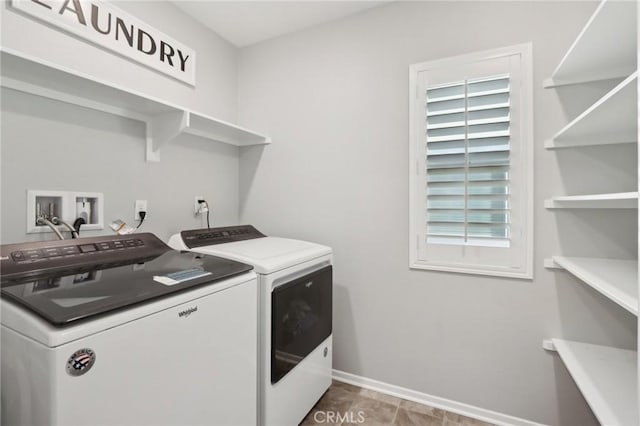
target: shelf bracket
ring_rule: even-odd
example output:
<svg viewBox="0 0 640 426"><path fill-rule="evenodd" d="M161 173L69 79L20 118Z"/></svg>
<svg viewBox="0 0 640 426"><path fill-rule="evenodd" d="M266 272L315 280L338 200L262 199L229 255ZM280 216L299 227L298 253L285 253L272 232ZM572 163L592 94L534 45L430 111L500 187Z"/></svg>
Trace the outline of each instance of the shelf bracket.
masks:
<svg viewBox="0 0 640 426"><path fill-rule="evenodd" d="M160 149L174 139L189 126L189 112L180 110L182 111L171 111L155 115L146 121L146 158L147 162L156 162L160 161L159 152Z"/></svg>
<svg viewBox="0 0 640 426"><path fill-rule="evenodd" d="M552 258L547 258L545 259L544 260L544 267L548 269L564 269L562 266L555 262L556 261Z"/></svg>
<svg viewBox="0 0 640 426"><path fill-rule="evenodd" d="M543 350L544 349L548 351L557 351L555 346L552 340L550 339L544 339L542 343Z"/></svg>

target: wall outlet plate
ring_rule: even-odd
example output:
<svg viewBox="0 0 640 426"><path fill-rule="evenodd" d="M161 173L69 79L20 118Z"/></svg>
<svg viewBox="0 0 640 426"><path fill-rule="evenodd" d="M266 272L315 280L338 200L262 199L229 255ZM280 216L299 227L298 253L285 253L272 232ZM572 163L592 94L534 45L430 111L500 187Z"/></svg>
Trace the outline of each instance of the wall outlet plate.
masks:
<svg viewBox="0 0 640 426"><path fill-rule="evenodd" d="M206 206L202 205L204 203L200 203L199 201L203 201L206 199L202 196L195 196L194 203L194 214L196 215L205 213L207 211Z"/></svg>
<svg viewBox="0 0 640 426"><path fill-rule="evenodd" d="M145 220L148 216L147 204L147 200L137 200L135 201L134 212L134 219L137 221L141 221L141 218L139 213L142 211L146 212Z"/></svg>

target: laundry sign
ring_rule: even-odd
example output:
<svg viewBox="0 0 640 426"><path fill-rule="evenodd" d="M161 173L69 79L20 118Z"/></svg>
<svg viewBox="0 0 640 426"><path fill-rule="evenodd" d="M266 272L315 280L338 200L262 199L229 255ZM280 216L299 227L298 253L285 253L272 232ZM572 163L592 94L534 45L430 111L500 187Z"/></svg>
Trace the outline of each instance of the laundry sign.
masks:
<svg viewBox="0 0 640 426"><path fill-rule="evenodd" d="M10 0L13 8L45 22L154 69L191 85L195 85L195 74L196 56L195 51L107 2L100 0Z"/></svg>

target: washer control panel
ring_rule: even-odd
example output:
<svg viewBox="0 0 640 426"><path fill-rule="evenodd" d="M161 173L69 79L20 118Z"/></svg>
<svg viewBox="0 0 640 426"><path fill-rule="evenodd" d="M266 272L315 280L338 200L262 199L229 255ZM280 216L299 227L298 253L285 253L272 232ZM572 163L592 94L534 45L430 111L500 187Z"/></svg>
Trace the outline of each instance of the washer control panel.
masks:
<svg viewBox="0 0 640 426"><path fill-rule="evenodd" d="M67 245L59 247L48 247L23 250L18 250L11 252L11 258L16 262L31 262L49 258L67 258L86 253L101 252L129 248L137 248L144 247L145 243L142 239L136 238L135 239L117 240L75 245Z"/></svg>
<svg viewBox="0 0 640 426"><path fill-rule="evenodd" d="M99 264L115 263L157 256L171 249L151 233L144 233L133 236L105 236L56 241L32 242L4 245L0 246L0 257L2 269L2 281L18 274L36 274L74 267L81 267Z"/></svg>
<svg viewBox="0 0 640 426"><path fill-rule="evenodd" d="M182 231L181 236L184 243L190 249L197 247L212 245L265 237L265 235L260 232L254 227L250 225L241 225L239 226L221 227Z"/></svg>

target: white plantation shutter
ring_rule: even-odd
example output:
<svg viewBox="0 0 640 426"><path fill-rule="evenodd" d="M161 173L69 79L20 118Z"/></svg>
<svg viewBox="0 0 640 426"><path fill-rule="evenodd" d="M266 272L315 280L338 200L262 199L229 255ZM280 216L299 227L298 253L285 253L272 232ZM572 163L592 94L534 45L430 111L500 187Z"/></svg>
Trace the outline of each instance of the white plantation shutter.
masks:
<svg viewBox="0 0 640 426"><path fill-rule="evenodd" d="M426 88L426 168L427 184L426 199L427 241L433 243L482 245L508 247L510 240L509 170L510 166L510 80L508 75L469 79Z"/></svg>
<svg viewBox="0 0 640 426"><path fill-rule="evenodd" d="M533 183L532 86L531 43L507 47L415 64L410 67L410 131L409 252L411 268L531 279L533 267Z"/></svg>

